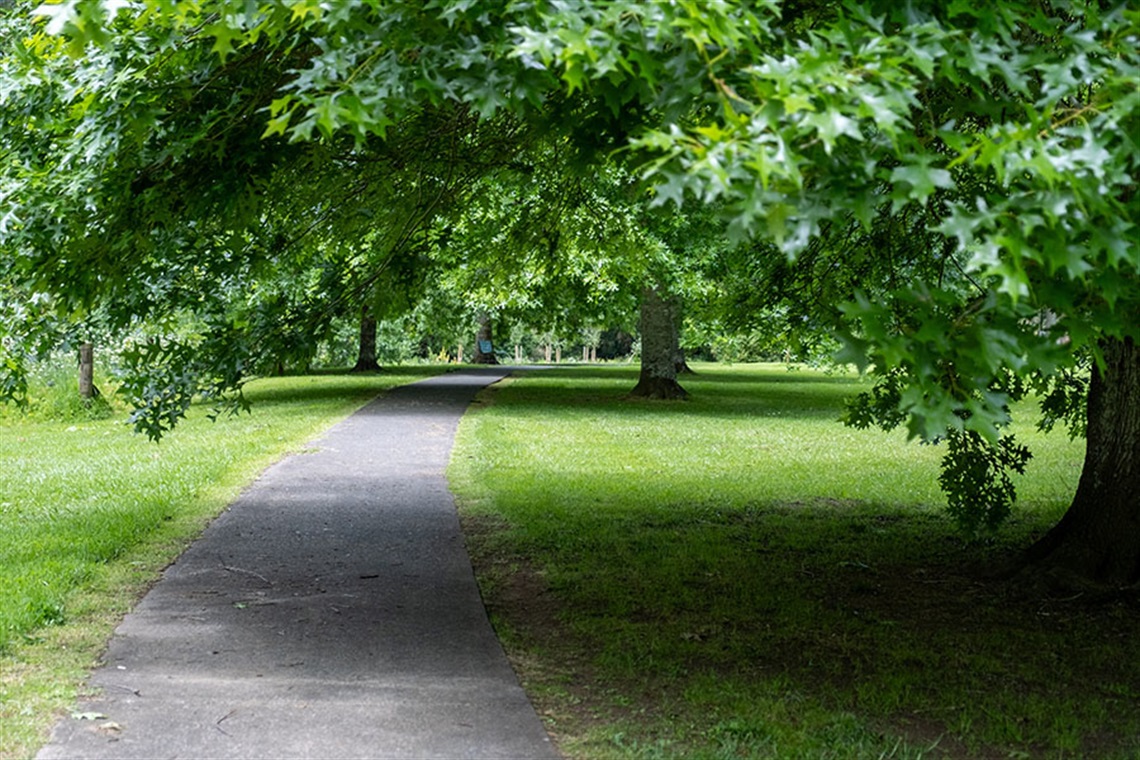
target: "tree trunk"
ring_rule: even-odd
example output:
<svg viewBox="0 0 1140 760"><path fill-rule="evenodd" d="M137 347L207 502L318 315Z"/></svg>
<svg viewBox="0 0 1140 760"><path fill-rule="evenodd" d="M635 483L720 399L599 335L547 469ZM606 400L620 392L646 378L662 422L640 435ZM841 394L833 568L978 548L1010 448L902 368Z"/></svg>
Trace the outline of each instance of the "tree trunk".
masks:
<svg viewBox="0 0 1140 760"><path fill-rule="evenodd" d="M684 348L678 347L674 357L674 363L677 376L678 375L695 375L696 373L687 363Z"/></svg>
<svg viewBox="0 0 1140 760"><path fill-rule="evenodd" d="M1054 573L1100 584L1120 586L1140 583L1140 346L1129 340L1108 340L1101 344L1105 361L1104 368L1093 367L1087 403L1088 424L1085 462L1073 502L1062 520L1028 551L1030 563Z"/></svg>
<svg viewBox="0 0 1140 760"><path fill-rule="evenodd" d="M678 348L677 325L673 315L674 311L668 300L663 298L656 288L646 287L642 294L639 326L641 338L641 368L639 382L630 393L631 397L657 399L684 399L689 395L677 381L676 355Z"/></svg>
<svg viewBox="0 0 1140 760"><path fill-rule="evenodd" d="M92 343L86 342L79 346L79 373L78 382L79 394L85 403L89 403L101 394L94 382L93 378L94 370L94 348Z"/></svg>
<svg viewBox="0 0 1140 760"><path fill-rule="evenodd" d="M376 348L377 324L368 306L364 305L361 310L358 357L355 365L350 371L354 373L374 372L382 370L376 359Z"/></svg>
<svg viewBox="0 0 1140 760"><path fill-rule="evenodd" d="M555 360L554 358L555 363L560 363L562 356L562 346L559 344L555 346Z"/></svg>
<svg viewBox="0 0 1140 760"><path fill-rule="evenodd" d="M668 304L671 314L675 339L674 344L674 362L677 375L692 375L696 374L687 363L684 349L680 345L679 340L683 323L683 315L682 302L679 296L673 295L668 300Z"/></svg>
<svg viewBox="0 0 1140 760"><path fill-rule="evenodd" d="M552 352L552 346L549 344L544 344L544 360L547 364L551 362Z"/></svg>
<svg viewBox="0 0 1140 760"><path fill-rule="evenodd" d="M492 324L489 316L481 315L479 319L475 352L472 362L476 364L495 365L499 364L494 352L492 333Z"/></svg>

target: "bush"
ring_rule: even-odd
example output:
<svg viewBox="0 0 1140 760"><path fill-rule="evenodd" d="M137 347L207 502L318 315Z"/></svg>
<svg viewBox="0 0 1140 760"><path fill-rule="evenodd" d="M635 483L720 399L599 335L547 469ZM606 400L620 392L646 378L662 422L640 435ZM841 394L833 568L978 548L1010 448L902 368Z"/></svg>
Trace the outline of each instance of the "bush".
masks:
<svg viewBox="0 0 1140 760"><path fill-rule="evenodd" d="M785 360L784 349L763 332L753 331L748 333L739 333L717 336L712 339L710 349L716 360L731 363L746 363Z"/></svg>

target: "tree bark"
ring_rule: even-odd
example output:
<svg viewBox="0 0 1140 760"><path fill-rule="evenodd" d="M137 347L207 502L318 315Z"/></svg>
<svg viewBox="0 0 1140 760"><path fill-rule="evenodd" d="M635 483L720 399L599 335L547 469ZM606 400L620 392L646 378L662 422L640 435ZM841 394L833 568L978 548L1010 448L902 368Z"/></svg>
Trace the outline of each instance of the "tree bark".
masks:
<svg viewBox="0 0 1140 760"><path fill-rule="evenodd" d="M646 287L642 294L639 326L641 338L641 369L638 383L630 393L631 397L670 400L687 398L688 394L677 381L676 357L678 349L677 326L673 310L667 298L663 298L656 287Z"/></svg>
<svg viewBox="0 0 1140 760"><path fill-rule="evenodd" d="M698 374L687 364L683 348L680 348L674 362L677 375L694 375Z"/></svg>
<svg viewBox="0 0 1140 760"><path fill-rule="evenodd" d="M668 305L673 323L673 330L675 338L674 357L674 362L677 375L695 375L695 372L687 363L684 349L680 346L680 336L683 323L683 310L680 296L673 295L668 300Z"/></svg>
<svg viewBox="0 0 1140 760"><path fill-rule="evenodd" d="M490 317L486 315L480 315L475 350L472 363L476 364L495 365L499 364L493 348L492 325Z"/></svg>
<svg viewBox="0 0 1140 760"><path fill-rule="evenodd" d="M364 305L361 310L358 356L356 363L350 371L354 373L374 372L382 370L376 359L377 324L368 306Z"/></svg>
<svg viewBox="0 0 1140 760"><path fill-rule="evenodd" d="M1104 368L1093 366L1087 402L1088 423L1085 462L1073 502L1061 521L1027 552L1031 565L1053 573L1102 585L1123 586L1140 583L1140 347L1132 339L1103 341Z"/></svg>
<svg viewBox="0 0 1140 760"><path fill-rule="evenodd" d="M93 380L94 368L94 348L92 343L86 342L79 345L79 366L78 387L80 396L86 404L98 397L100 393Z"/></svg>

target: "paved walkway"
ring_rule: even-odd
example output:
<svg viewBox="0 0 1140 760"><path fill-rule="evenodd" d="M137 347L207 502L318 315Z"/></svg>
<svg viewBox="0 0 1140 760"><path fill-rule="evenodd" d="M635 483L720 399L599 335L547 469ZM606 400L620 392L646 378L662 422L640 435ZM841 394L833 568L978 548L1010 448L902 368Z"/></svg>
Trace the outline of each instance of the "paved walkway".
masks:
<svg viewBox="0 0 1140 760"><path fill-rule="evenodd" d="M317 443L318 451L289 457L268 470L184 553L116 631L103 665L90 680L102 693L78 707L92 719L63 720L38 758L524 758L528 760L558 757L488 625L444 475L458 420L479 389L502 378L508 371L490 367L441 376L392 391L335 427Z"/></svg>

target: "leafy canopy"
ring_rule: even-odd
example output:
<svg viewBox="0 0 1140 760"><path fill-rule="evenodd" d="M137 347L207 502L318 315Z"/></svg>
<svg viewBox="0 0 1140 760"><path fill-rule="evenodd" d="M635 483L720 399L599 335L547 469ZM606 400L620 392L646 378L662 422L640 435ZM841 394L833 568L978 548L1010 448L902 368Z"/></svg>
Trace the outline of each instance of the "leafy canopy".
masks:
<svg viewBox="0 0 1140 760"><path fill-rule="evenodd" d="M259 186L307 143L345 140L362 151L423 109L459 106L484 119L506 115L536 133L563 133L582 153L618 151L657 185L653 202L681 206L688 198L723 208L732 235L791 261L810 255L814 271L843 270L853 258L867 279L841 303L843 358L889 379L879 396L854 411L854 422L907 423L911 434L929 439L953 434L969 448L1004 446L986 462L1009 468L1021 461L1001 440L1010 402L1033 386L1050 393L1108 340L1140 339L1140 257L1136 179L1140 174L1140 12L1130 4L1016 1L997 4L785 1L432 0L425 2L174 0L66 0L38 7L38 24L18 9L0 20L6 43L0 65L0 125L16 138L0 152L0 231L5 249L20 253L5 274L20 282L39 282L76 304L95 291L137 300L139 289L113 256L142 247L156 271L200 258L208 246L259 217Z"/></svg>

